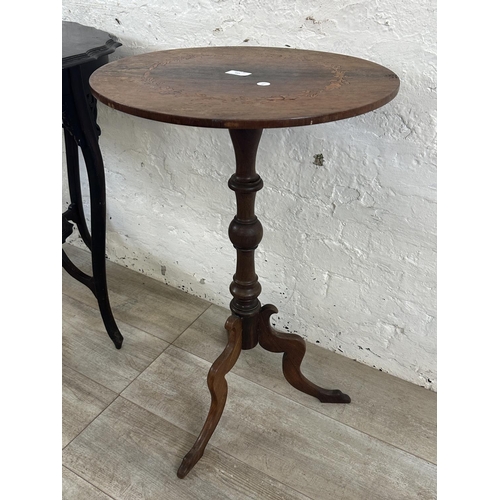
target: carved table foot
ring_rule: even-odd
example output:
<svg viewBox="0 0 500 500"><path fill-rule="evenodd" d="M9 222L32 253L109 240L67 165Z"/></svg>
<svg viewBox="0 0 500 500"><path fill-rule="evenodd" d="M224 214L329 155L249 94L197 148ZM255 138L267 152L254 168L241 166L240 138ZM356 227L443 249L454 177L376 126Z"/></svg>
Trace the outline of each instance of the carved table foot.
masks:
<svg viewBox="0 0 500 500"><path fill-rule="evenodd" d="M282 366L284 375L287 381L294 387L300 391L315 397L321 402L326 403L350 403L351 399L348 395L343 393L339 390L329 390L320 387L308 380L301 372L300 367L306 351L306 343L300 336L293 334L287 334L279 332L273 329L270 324L270 316L278 312L277 308L273 305L266 305L261 308L259 315L258 332L259 344L267 351L279 353L284 352Z"/></svg>
<svg viewBox="0 0 500 500"><path fill-rule="evenodd" d="M224 350L211 367L207 379L207 383L212 397L211 404L207 418L198 438L192 448L184 458L178 470L177 475L181 479L185 477L200 459L204 452L205 448L213 433L221 417L226 401L228 388L225 376L232 368L236 362L241 352L242 340L242 327L241 320L237 317L233 315L228 318L225 327L228 332L228 342Z"/></svg>

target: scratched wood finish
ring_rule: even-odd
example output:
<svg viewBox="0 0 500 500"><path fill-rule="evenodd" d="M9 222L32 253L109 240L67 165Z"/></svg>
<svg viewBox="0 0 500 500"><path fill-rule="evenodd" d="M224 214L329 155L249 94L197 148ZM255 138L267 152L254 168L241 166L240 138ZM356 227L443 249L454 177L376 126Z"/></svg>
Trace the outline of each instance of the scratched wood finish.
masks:
<svg viewBox="0 0 500 500"><path fill-rule="evenodd" d="M387 103L395 97L399 88L399 79L391 70L369 61L344 55L316 51L265 47L208 47L160 51L133 56L110 63L94 72L90 79L90 85L96 98L111 107L130 114L153 120L191 126L236 129L256 129L310 125L348 118L371 111ZM250 76L236 76L225 73L230 70L249 72ZM259 86L258 82L268 82L269 86Z"/></svg>

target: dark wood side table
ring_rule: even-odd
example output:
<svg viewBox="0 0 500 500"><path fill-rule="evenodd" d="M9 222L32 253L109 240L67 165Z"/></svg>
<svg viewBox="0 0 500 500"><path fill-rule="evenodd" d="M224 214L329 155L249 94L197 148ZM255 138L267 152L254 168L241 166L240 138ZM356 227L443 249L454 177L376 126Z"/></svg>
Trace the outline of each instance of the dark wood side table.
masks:
<svg viewBox="0 0 500 500"><path fill-rule="evenodd" d="M108 334L117 348L121 348L123 339L114 319L110 306L107 288L105 254L106 212L105 179L103 162L98 142L100 131L96 121L97 115L96 101L91 92L88 81L92 72L108 62L108 55L121 45L111 34L72 22L62 22L62 119L66 152L68 183L71 203L68 208L62 215L62 243L70 236L74 228L71 222L75 223L84 242L91 252L92 266L92 276L81 271L69 258L63 249L62 256L62 265L69 274L89 288L96 297L103 321ZM87 226L83 208L80 178L78 150L79 146L84 157L89 183L90 198L91 232Z"/></svg>
<svg viewBox="0 0 500 500"><path fill-rule="evenodd" d="M256 154L263 129L310 125L348 118L368 112L386 104L395 97L399 89L399 79L393 72L382 66L357 58L323 52L261 47L215 47L162 51L125 58L102 67L91 76L90 83L94 95L102 102L118 110L148 119L182 125L229 129L236 158L236 171L229 180L229 188L236 193L237 213L229 226L229 237L237 252L236 272L230 285L232 314L225 324L228 334L228 345L209 370L208 384L212 399L209 414L198 438L178 469L178 476L183 478L199 460L221 416L227 396L226 374L230 371L243 349L250 349L259 344L268 351L283 353L283 374L292 386L326 403L350 403L350 397L339 390L322 389L310 381L302 374L300 367L306 349L304 340L300 336L276 331L270 326L270 316L278 311L273 305L261 305L258 299L261 289L255 270L254 253L262 238L263 229L254 212L256 194L264 185L255 168Z"/></svg>

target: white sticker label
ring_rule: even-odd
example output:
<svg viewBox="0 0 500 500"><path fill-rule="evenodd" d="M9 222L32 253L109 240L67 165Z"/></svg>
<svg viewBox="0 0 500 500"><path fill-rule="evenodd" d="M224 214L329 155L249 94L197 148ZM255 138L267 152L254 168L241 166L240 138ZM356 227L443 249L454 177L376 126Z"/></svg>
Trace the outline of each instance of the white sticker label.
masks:
<svg viewBox="0 0 500 500"><path fill-rule="evenodd" d="M268 82L258 82L257 85L262 86L268 86L271 84Z"/></svg>
<svg viewBox="0 0 500 500"><path fill-rule="evenodd" d="M246 72L234 70L231 70L226 72L226 74L228 74L238 76L248 76L252 74L248 72Z"/></svg>

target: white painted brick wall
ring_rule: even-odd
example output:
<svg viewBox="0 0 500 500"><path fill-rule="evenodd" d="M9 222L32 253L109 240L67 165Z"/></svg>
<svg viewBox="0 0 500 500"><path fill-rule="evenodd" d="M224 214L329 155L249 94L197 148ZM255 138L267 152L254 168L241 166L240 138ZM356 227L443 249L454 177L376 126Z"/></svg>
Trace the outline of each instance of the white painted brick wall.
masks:
<svg viewBox="0 0 500 500"><path fill-rule="evenodd" d="M257 269L263 289L260 301L274 303L281 311L274 317L278 328L303 335L310 342L436 391L436 101L436 6L433 0L402 2L395 0L326 1L314 0L189 0L155 1L63 0L63 18L112 32L124 43L110 59L156 50L205 45L263 45L337 52L365 58L386 66L401 76L399 97L384 107L362 116L343 121L307 127L264 131L257 160L265 186L257 195L257 213L264 227L264 237L257 253ZM235 252L227 237L227 227L235 212L235 199L226 184L235 164L228 132L224 130L198 129L146 121L99 105L99 123L102 129L101 144L106 167L108 213L108 253L111 260L217 304L227 306L231 297L228 288L234 272ZM323 167L313 164L316 154L324 155ZM63 206L70 199L64 191Z"/></svg>

